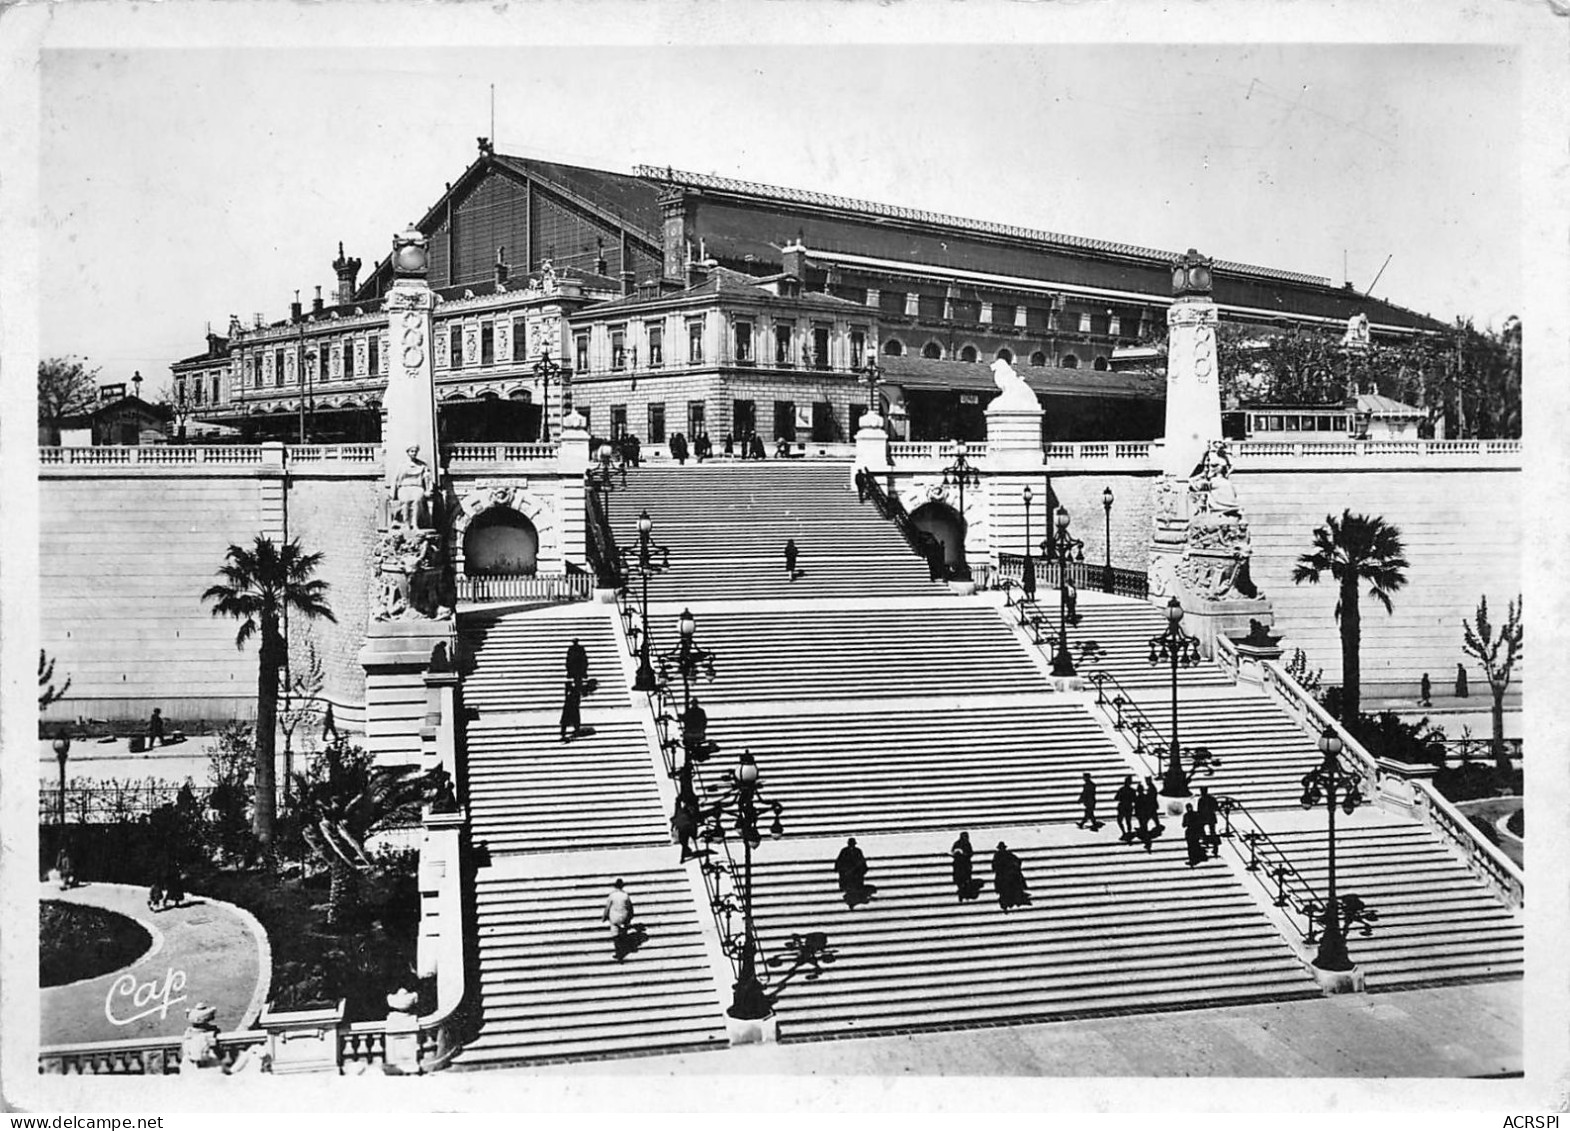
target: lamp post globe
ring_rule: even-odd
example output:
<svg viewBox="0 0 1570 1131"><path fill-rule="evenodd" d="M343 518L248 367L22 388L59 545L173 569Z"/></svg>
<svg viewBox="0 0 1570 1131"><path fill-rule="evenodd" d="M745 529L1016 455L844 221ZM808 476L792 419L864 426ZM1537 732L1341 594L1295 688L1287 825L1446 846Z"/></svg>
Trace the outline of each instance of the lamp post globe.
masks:
<svg viewBox="0 0 1570 1131"><path fill-rule="evenodd" d="M54 739L51 744L57 759L59 771L58 821L63 837L65 825L66 803L66 767L72 740L68 733L62 731Z"/></svg>

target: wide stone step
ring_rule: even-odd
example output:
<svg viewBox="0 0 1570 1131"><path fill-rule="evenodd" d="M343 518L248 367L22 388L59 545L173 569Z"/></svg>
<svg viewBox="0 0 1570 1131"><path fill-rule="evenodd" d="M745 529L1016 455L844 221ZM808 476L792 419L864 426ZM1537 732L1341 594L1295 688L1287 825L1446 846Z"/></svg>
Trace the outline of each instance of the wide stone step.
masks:
<svg viewBox="0 0 1570 1131"><path fill-rule="evenodd" d="M481 1019L478 1037L457 1057L456 1067L594 1055L602 1056L724 1043L721 987L714 979L687 877L673 862L668 868L628 867L620 871L634 900L635 922L647 932L642 944L617 961L609 933L600 917L612 876L587 872L495 875L480 871L474 886Z"/></svg>

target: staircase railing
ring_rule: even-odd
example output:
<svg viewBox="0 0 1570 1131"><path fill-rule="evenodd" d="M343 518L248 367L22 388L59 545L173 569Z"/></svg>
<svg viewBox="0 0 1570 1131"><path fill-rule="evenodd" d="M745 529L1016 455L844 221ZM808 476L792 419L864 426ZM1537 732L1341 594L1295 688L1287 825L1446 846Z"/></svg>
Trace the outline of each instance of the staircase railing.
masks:
<svg viewBox="0 0 1570 1131"><path fill-rule="evenodd" d="M620 590L625 584L620 555L617 551L614 533L597 492L586 487L585 523L586 527L585 552L594 575L596 587Z"/></svg>
<svg viewBox="0 0 1570 1131"><path fill-rule="evenodd" d="M1116 595L1145 600L1149 595L1149 573L1115 566L1111 569L1111 583L1109 589L1107 567L1103 564L1076 561L1069 563L1068 574L1070 582L1079 590L1109 592ZM1034 558L1038 586L1049 588L1058 588L1062 572L1058 561L1048 558ZM999 552L996 578L1019 582L1022 577L1024 556L1020 554Z"/></svg>
<svg viewBox="0 0 1570 1131"><path fill-rule="evenodd" d="M1221 836L1243 864L1244 869L1259 883L1276 908L1303 916L1306 925L1297 928L1305 943L1312 945L1318 941L1318 931L1322 923L1323 903L1314 888L1290 860L1283 848L1272 839L1241 801L1231 796L1220 795L1216 798L1219 812L1225 817L1226 827ZM1233 824L1240 818L1249 827L1239 835ZM1247 846L1247 851L1239 847L1238 841Z"/></svg>
<svg viewBox="0 0 1570 1131"><path fill-rule="evenodd" d="M568 603L586 600L590 595L590 579L587 574L562 574L500 575L474 575L456 579L457 600L466 603L479 603L522 600Z"/></svg>
<svg viewBox="0 0 1570 1131"><path fill-rule="evenodd" d="M940 543L931 533L917 529L911 521L901 501L878 481L876 475L864 468L857 470L854 478L860 499L864 502L870 499L882 517L893 522L912 551L927 563L932 580L941 580L950 574L943 561ZM957 578L963 580L962 573L968 578L968 572L962 564L953 571Z"/></svg>
<svg viewBox="0 0 1570 1131"><path fill-rule="evenodd" d="M1161 772L1159 751L1167 745L1168 740L1163 737L1159 729L1110 671L1096 671L1086 677L1097 690L1094 704L1109 721L1116 732L1131 730L1135 736L1133 751L1150 778ZM1145 742L1146 731L1152 733L1156 741L1156 765L1152 765ZM1110 699L1107 695L1108 684L1114 693Z"/></svg>
<svg viewBox="0 0 1570 1131"><path fill-rule="evenodd" d="M1322 915L1322 903L1313 887L1241 802L1234 797L1217 795L1217 804L1227 823L1223 839L1270 896L1275 907L1303 916L1306 925L1297 928L1308 944L1316 943L1319 924L1315 915ZM1144 734L1149 731L1155 739L1156 761L1168 741L1111 672L1097 671L1087 677L1097 690L1096 705L1110 720L1115 731L1133 730L1135 734L1134 752L1149 777L1154 777L1161 767L1152 767ZM1250 827L1239 836L1233 829L1235 813ZM1109 699L1106 693L1109 684L1115 694ZM1247 853L1235 842L1240 839L1247 847Z"/></svg>

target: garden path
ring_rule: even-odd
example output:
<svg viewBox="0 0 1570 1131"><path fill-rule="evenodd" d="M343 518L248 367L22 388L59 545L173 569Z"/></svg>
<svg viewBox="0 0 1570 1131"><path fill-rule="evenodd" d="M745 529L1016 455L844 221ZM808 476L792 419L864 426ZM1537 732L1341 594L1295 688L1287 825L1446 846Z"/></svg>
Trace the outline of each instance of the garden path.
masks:
<svg viewBox="0 0 1570 1131"><path fill-rule="evenodd" d="M138 921L154 938L149 952L113 973L41 990L41 1043L46 1046L125 1039L177 1036L185 1030L187 1011L200 1002L217 1007L217 1024L226 1032L248 1028L259 1013L270 983L271 959L265 931L248 911L190 892L181 906L154 913L147 907L147 887L93 882L65 891L47 883L40 886L39 901L53 900L99 907Z"/></svg>

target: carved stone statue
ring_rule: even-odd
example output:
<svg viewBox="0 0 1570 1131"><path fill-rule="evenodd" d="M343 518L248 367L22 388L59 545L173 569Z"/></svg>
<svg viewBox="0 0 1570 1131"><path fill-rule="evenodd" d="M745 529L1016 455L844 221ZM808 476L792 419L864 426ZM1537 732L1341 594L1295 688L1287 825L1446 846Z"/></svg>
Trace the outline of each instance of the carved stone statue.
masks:
<svg viewBox="0 0 1570 1131"><path fill-rule="evenodd" d="M445 619L452 614L445 601L439 535L435 531L395 527L383 534L372 557L377 571L377 589L373 616L378 620L421 618Z"/></svg>
<svg viewBox="0 0 1570 1131"><path fill-rule="evenodd" d="M434 524L429 503L434 483L431 468L420 459L420 447L416 445L406 449L407 462L392 484L392 505L389 518L393 524L411 528L430 529Z"/></svg>
<svg viewBox="0 0 1570 1131"><path fill-rule="evenodd" d="M1367 348L1371 343L1371 336L1369 320L1366 314L1359 313L1350 317L1347 322L1347 328L1341 341L1342 347L1355 348Z"/></svg>
<svg viewBox="0 0 1570 1131"><path fill-rule="evenodd" d="M1025 381L1005 359L997 358L991 364L994 380L1001 394L988 405L988 409L1012 409L1040 411L1040 404L1038 398Z"/></svg>

